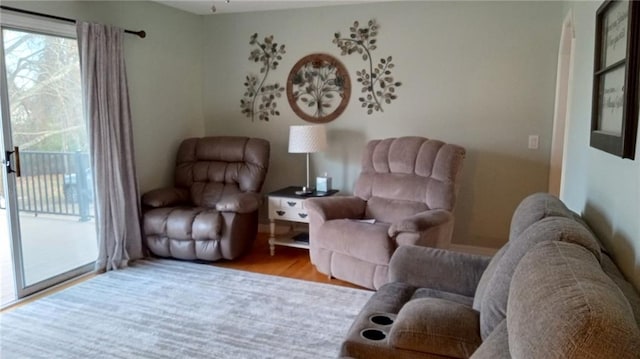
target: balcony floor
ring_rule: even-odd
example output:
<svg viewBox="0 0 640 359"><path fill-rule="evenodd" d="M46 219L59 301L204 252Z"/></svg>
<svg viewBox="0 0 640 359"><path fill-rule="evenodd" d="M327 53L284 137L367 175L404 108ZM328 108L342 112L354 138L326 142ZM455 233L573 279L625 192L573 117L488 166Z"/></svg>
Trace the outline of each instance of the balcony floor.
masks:
<svg viewBox="0 0 640 359"><path fill-rule="evenodd" d="M22 235L25 279L28 285L32 284L79 267L91 262L97 257L96 232L94 220L80 222L76 216L67 216L26 213L22 212L20 216ZM9 231L7 225L7 215L6 210L0 208L0 259L1 281L0 306L4 306L12 301L16 300L16 296Z"/></svg>

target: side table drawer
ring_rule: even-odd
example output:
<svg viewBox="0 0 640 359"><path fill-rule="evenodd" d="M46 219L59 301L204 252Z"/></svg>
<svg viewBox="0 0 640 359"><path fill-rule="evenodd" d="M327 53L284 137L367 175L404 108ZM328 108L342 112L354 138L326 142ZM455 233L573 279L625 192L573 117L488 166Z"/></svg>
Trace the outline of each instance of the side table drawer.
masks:
<svg viewBox="0 0 640 359"><path fill-rule="evenodd" d="M304 199L289 198L283 197L269 197L268 202L269 210L268 214L270 219L278 219L299 222L308 223L308 214L304 206Z"/></svg>
<svg viewBox="0 0 640 359"><path fill-rule="evenodd" d="M269 197L269 207L278 207L288 209L293 209L291 208L300 209L304 209L304 199L296 199L277 197Z"/></svg>
<svg viewBox="0 0 640 359"><path fill-rule="evenodd" d="M304 207L304 200L300 199L283 198L279 198L280 202L279 207L289 209L295 208L296 209L303 209Z"/></svg>
<svg viewBox="0 0 640 359"><path fill-rule="evenodd" d="M275 207L269 206L269 219L279 219L299 222L308 223L309 220L307 211L303 209L288 208L280 207Z"/></svg>

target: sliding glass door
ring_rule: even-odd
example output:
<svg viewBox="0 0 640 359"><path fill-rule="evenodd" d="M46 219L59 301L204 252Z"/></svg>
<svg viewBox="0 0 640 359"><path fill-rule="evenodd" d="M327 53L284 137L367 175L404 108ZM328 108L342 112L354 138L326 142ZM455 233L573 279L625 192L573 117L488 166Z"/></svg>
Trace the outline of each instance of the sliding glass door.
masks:
<svg viewBox="0 0 640 359"><path fill-rule="evenodd" d="M92 171L89 165L87 134L82 114L79 58L76 39L70 37L73 26L64 25L65 31L38 28L31 22L23 27L20 19L8 25L3 13L1 36L2 50L2 142L4 150L3 188L0 197L0 227L3 273L2 298L4 304L12 298L17 299L92 269L97 253ZM4 282L13 278L14 294ZM5 273L9 266L12 271L9 277ZM11 249L10 256L5 255L7 247Z"/></svg>

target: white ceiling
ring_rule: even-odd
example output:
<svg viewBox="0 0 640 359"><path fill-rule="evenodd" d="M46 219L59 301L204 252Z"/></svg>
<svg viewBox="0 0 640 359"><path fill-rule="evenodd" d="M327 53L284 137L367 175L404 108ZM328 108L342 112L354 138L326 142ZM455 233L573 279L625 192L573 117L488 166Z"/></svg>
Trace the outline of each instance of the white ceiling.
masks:
<svg viewBox="0 0 640 359"><path fill-rule="evenodd" d="M153 1L188 12L200 15L207 15L227 13L275 10L340 5L344 5L369 2L382 1L385 0L356 0L352 1L346 0L325 0L321 1L313 0L285 0L281 1L261 0L231 0L227 1L223 0L195 1L183 1L177 0L171 1L151 0ZM215 6L216 11L212 12L212 6Z"/></svg>

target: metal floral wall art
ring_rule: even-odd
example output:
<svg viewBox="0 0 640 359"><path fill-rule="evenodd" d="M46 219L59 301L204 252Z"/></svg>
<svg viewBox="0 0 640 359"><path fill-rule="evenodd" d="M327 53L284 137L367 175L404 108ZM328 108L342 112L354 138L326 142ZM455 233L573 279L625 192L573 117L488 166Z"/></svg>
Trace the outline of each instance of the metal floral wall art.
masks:
<svg viewBox="0 0 640 359"><path fill-rule="evenodd" d="M395 66L392 62L392 56L380 59L375 67L374 65L371 52L377 48L377 37L379 26L374 19L368 21L367 26L361 28L358 21L355 21L352 27L350 27L350 34L348 38L343 38L340 32L335 32L333 41L341 50L341 55L350 55L354 53L361 55L364 61L368 61L369 67L356 72L357 78L357 82L361 83L363 96L358 98L362 107L367 109L367 114L371 114L375 111L384 112L382 104L389 104L397 98L396 88L401 86L401 82L395 81L392 75L392 70Z"/></svg>
<svg viewBox="0 0 640 359"><path fill-rule="evenodd" d="M273 41L273 35L265 37L262 43L258 39L258 34L254 33L250 38L249 44L256 47L251 52L249 56L249 60L257 63L259 62L263 65L260 69L261 78L255 75L251 74L246 77L244 84L246 88L243 99L241 99L241 112L254 121L256 117L260 120L269 121L270 117L281 115L277 109L276 99L282 97L285 88L277 82L270 84L265 83L269 74L270 70L276 70L285 52L285 45L279 45Z"/></svg>
<svg viewBox="0 0 640 359"><path fill-rule="evenodd" d="M347 106L350 96L350 78L344 66L335 58L326 54L317 53L303 57L292 68L287 81L287 98L294 112L305 121L317 123L324 123L332 121L340 115Z"/></svg>

